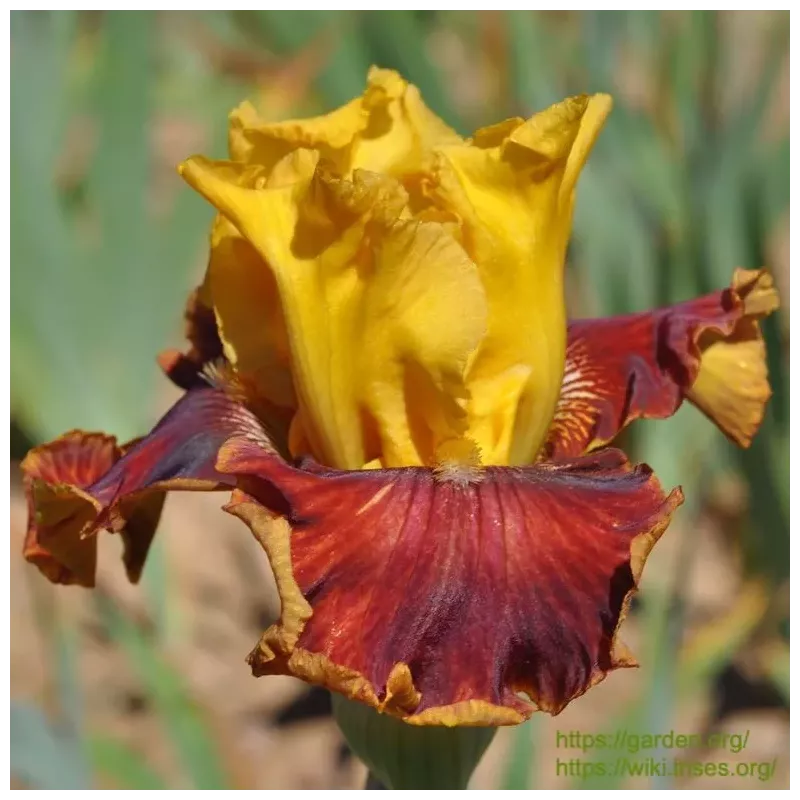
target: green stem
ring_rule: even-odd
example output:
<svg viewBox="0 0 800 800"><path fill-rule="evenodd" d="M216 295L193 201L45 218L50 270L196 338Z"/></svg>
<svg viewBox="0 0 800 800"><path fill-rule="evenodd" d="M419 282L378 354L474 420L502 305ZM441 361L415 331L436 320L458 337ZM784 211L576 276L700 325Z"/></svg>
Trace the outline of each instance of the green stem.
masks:
<svg viewBox="0 0 800 800"><path fill-rule="evenodd" d="M412 789L466 789L473 772L496 732L496 728L474 727L418 726L409 724L387 714L382 714L363 704L348 700L335 693L332 698L334 716L351 749L365 764L370 772L367 788Z"/></svg>

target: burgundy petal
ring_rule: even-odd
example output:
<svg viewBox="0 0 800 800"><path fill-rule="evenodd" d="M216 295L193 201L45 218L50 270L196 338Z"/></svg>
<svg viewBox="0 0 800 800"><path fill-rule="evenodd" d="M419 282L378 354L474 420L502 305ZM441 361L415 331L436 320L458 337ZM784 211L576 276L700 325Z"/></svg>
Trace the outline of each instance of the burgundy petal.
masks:
<svg viewBox="0 0 800 800"><path fill-rule="evenodd" d="M124 560L130 580L137 581L158 522L166 491L176 489L207 491L232 485L232 477L218 473L214 466L220 447L229 436L262 429L255 417L224 391L207 386L187 393L162 419L149 435L120 448L112 436L74 431L31 451L22 463L29 508L29 524L24 550L25 558L35 564L53 582L94 586L97 542L94 535L100 527L122 534L125 546Z"/></svg>
<svg viewBox="0 0 800 800"><path fill-rule="evenodd" d="M778 299L767 272L738 270L729 289L656 311L602 319L572 321L569 325L567 359L560 400L544 451L547 457L575 456L608 444L630 422L639 418L665 418L674 414L685 398L703 410L735 443L747 447L759 427L770 392L759 321L777 307Z"/></svg>
<svg viewBox="0 0 800 800"><path fill-rule="evenodd" d="M666 498L647 467L630 468L621 452L608 450L589 457L525 468L428 469L416 468L338 472L310 464L298 469L286 465L252 439L233 439L221 450L218 468L240 475L240 488L228 509L248 523L270 557L282 599L282 618L266 632L249 659L255 674L290 674L325 686L417 724L513 725L540 708L554 714L614 669L635 663L615 638L647 554L682 498L679 489ZM289 505L287 518L263 490L277 488ZM534 705L518 696L527 693Z"/></svg>

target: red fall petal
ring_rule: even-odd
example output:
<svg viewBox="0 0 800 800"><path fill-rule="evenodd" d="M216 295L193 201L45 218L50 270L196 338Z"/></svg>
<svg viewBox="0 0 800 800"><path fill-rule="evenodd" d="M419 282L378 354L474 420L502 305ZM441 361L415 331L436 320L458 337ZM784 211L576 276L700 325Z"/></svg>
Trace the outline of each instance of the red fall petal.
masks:
<svg viewBox="0 0 800 800"><path fill-rule="evenodd" d="M130 579L137 582L158 522L166 491L175 489L208 491L233 485L232 477L218 473L214 467L219 448L229 436L262 429L254 417L224 391L207 387L188 392L162 419L149 435L120 448L112 436L74 431L31 451L22 462L29 512L29 521L23 556L38 567L51 582L94 586L97 552L96 531L102 527L123 536L125 566Z"/></svg>
<svg viewBox="0 0 800 800"><path fill-rule="evenodd" d="M23 550L24 559L35 565L52 583L93 585L97 555L95 539L80 540L79 531L97 515L97 503L84 490L106 473L122 455L114 437L98 433L86 433L75 430L30 451L22 463L28 510L28 525Z"/></svg>
<svg viewBox="0 0 800 800"><path fill-rule="evenodd" d="M567 359L560 400L544 451L544 457L571 457L608 444L628 423L639 418L665 418L674 414L685 398L697 406L737 445L748 446L763 419L765 405L770 395L764 345L758 322L778 307L778 298L770 277L764 270L737 270L730 288L660 310L605 319L572 321L569 325Z"/></svg>
<svg viewBox="0 0 800 800"><path fill-rule="evenodd" d="M520 723L538 708L555 714L614 669L635 663L617 639L617 631L648 554L682 497L679 489L666 498L647 467L630 468L621 452L608 450L574 461L523 468L429 470L422 468L336 472L307 463L301 470L288 466L252 440L235 439L223 446L217 468L240 475L240 486L227 510L246 521L269 555L282 599L282 614L249 657L254 674L290 674L337 691L415 724L492 725ZM277 488L290 506L286 517L275 511L264 487Z"/></svg>

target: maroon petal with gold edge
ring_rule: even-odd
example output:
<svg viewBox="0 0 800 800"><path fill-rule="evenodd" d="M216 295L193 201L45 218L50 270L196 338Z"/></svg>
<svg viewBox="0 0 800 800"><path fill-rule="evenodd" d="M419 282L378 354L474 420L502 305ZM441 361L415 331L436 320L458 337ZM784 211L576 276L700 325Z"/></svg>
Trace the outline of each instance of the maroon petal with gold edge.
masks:
<svg viewBox="0 0 800 800"><path fill-rule="evenodd" d="M124 541L124 560L129 579L137 582L158 522L166 491L175 489L208 491L232 485L232 477L218 473L214 466L219 448L229 436L262 429L254 416L224 391L206 386L187 393L162 419L149 435L121 448L110 435L73 431L28 453L22 464L29 510L29 524L24 547L24 558L33 562L51 582L94 586L97 554L96 533L101 527L120 534Z"/></svg>
<svg viewBox="0 0 800 800"><path fill-rule="evenodd" d="M778 294L768 273L763 270L736 270L730 288L700 298L655 311L603 319L571 321L569 325L566 367L558 407L543 453L544 457L568 457L587 452L610 442L628 423L639 418L665 418L674 414L685 398L698 407L736 444L747 447L760 426L770 394L765 349L758 322L778 307Z"/></svg>
<svg viewBox="0 0 800 800"><path fill-rule="evenodd" d="M538 708L555 714L614 669L636 665L632 657L617 640L617 632L647 555L683 498L679 489L666 498L648 467L631 468L620 451L609 450L573 461L522 468L411 468L338 472L307 463L298 469L285 464L252 438L231 440L222 448L217 467L240 475L239 488L226 509L246 522L268 554L282 599L281 619L266 632L248 659L255 674L292 674L419 725L500 725L520 723ZM275 488L284 496L290 511L283 517L263 490Z"/></svg>
<svg viewBox="0 0 800 800"><path fill-rule="evenodd" d="M81 540L79 531L96 516L96 502L83 491L106 473L121 456L121 449L117 446L115 438L101 433L86 433L75 430L30 451L22 463L28 507L28 524L23 551L25 559L36 566L53 583L93 585L97 555L95 539Z"/></svg>

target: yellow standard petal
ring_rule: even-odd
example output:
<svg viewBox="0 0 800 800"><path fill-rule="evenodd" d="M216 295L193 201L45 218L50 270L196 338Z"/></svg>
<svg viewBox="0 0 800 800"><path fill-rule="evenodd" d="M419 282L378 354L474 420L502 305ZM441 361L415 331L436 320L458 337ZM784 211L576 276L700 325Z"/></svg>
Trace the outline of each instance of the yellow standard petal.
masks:
<svg viewBox="0 0 800 800"><path fill-rule="evenodd" d="M330 113L319 117L281 122L264 122L250 103L244 103L232 113L230 119L229 146L232 160L263 166L269 172L288 153L297 148L309 148L317 150L322 158L334 164L337 170L348 178L356 168L386 173L401 180L428 167L434 146L461 143L461 138L430 110L425 105L417 88L409 84L395 71L373 68L369 71L367 87L363 95Z"/></svg>
<svg viewBox="0 0 800 800"><path fill-rule="evenodd" d="M525 122L515 119L478 131L470 144L440 147L432 198L442 207L456 213L462 222L462 240L466 250L478 266L489 304L488 332L472 364L467 380L471 392L469 429L483 451L483 463L530 464L544 440L557 403L565 360L566 326L563 287L564 260L571 226L575 184L612 103L607 95L573 97L542 112Z"/></svg>
<svg viewBox="0 0 800 800"><path fill-rule="evenodd" d="M204 303L214 309L220 336L226 357L236 369L251 380L263 398L281 408L295 409L297 405L292 379L288 340L282 306L274 276L257 250L224 215L219 214L213 223L210 240L210 256L202 291ZM302 180L311 180L319 156L313 151L302 149L289 154L268 169L256 165L244 166L230 162L215 162L214 169L219 180L246 188L290 186ZM249 303L240 304L241 296L247 296Z"/></svg>
<svg viewBox="0 0 800 800"><path fill-rule="evenodd" d="M320 462L341 468L358 468L378 457L385 466L431 463L439 445L462 436L468 425L463 407L467 394L464 378L470 360L486 329L486 305L478 271L464 250L440 223L410 220L403 186L388 176L357 170L350 181L325 164L311 172L296 168L294 181L273 181L274 174L248 181L230 176L231 167L195 157L180 169L188 182L209 200L257 252L259 259L220 260L212 277L212 295L227 351L258 380L261 375L255 354L266 347L275 349L263 299L269 295L269 280L274 280L283 318L298 415L289 443L306 444ZM241 176L251 168L240 166Z"/></svg>
<svg viewBox="0 0 800 800"><path fill-rule="evenodd" d="M280 407L295 408L296 403L291 372L288 342L282 308L275 278L255 248L245 239L228 219L220 214L212 227L210 256L205 286L215 312L220 337L226 357L237 370L251 378L263 397ZM251 302L241 305L239 299L246 295Z"/></svg>
<svg viewBox="0 0 800 800"><path fill-rule="evenodd" d="M570 231L575 183L612 102L604 95L571 98L525 121L517 117L478 131L470 142L462 140L425 106L417 89L390 70L372 69L364 95L323 117L277 123L262 122L251 105L240 106L231 116L231 162L189 161L183 175L222 212L212 236L212 256L205 284L211 296L227 357L270 401L295 413L288 435L292 452L310 451L330 466L440 464L438 453L479 453L482 464L523 464L533 461L543 442L556 405L564 365L566 329L563 293L564 258Z"/></svg>

